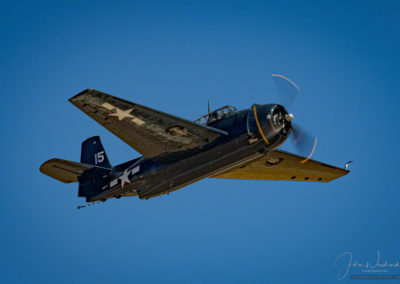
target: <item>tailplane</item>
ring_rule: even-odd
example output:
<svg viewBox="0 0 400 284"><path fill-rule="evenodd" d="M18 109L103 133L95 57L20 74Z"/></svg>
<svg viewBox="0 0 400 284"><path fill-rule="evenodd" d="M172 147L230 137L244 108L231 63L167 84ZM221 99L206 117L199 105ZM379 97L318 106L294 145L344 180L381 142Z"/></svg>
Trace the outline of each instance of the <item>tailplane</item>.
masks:
<svg viewBox="0 0 400 284"><path fill-rule="evenodd" d="M69 183L78 182L79 177L85 172L94 167L93 166L56 158L47 161L40 166L40 171L45 174L55 179L64 183Z"/></svg>

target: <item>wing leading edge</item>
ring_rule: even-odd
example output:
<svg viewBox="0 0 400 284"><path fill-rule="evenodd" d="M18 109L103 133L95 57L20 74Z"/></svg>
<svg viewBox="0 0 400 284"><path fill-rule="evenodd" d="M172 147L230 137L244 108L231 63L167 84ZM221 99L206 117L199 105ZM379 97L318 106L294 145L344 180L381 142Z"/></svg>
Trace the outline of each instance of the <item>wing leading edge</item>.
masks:
<svg viewBox="0 0 400 284"><path fill-rule="evenodd" d="M88 89L71 98L69 101L129 145L142 154L145 158L152 158L161 155L190 149L202 146L227 133L217 129L209 127L205 127L184 119L112 96L92 89Z"/></svg>
<svg viewBox="0 0 400 284"><path fill-rule="evenodd" d="M347 174L349 171L322 163L314 160L309 160L305 163L299 163L306 158L295 155L285 151L279 150L275 150L247 164L238 166L234 168L211 177L215 178L238 179L265 180L284 180L303 181L328 182L338 178Z"/></svg>

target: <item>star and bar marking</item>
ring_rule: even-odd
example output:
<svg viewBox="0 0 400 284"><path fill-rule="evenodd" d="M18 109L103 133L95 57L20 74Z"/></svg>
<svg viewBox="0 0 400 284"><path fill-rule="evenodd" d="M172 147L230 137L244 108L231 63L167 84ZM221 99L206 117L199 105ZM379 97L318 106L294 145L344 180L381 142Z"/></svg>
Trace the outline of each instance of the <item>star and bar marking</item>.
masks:
<svg viewBox="0 0 400 284"><path fill-rule="evenodd" d="M131 113L133 110L133 108L124 111L108 103L103 103L101 106L106 109L110 111L116 110L116 112L108 114L110 115L108 116L114 116L118 118L118 121L122 121L124 118L128 118L133 122L138 125L141 125L145 123L144 121L138 118L131 114Z"/></svg>
<svg viewBox="0 0 400 284"><path fill-rule="evenodd" d="M115 179L110 182L109 187L111 188L118 184L119 179L121 182L121 187L123 188L126 182L127 184L131 183L130 179L129 178L130 175L133 175L139 172L140 170L140 165L130 169L131 170L125 169L125 170L122 175L121 175Z"/></svg>

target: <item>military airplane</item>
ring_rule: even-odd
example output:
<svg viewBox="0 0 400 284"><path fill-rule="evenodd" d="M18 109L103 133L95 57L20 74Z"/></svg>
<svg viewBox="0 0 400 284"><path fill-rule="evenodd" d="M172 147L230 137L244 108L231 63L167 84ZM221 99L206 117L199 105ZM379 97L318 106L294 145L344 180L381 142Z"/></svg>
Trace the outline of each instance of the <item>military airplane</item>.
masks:
<svg viewBox="0 0 400 284"><path fill-rule="evenodd" d="M275 180L328 182L347 174L348 170L321 163L310 159L316 148L317 139L298 127L292 125L293 116L281 104L254 104L249 108L238 110L232 106L227 106L211 111L194 121L184 119L92 89L87 89L73 97L69 101L144 156L142 156L115 166L111 165L99 137L95 136L82 142L80 163L56 158L48 160L39 167L41 172L64 183L79 182L78 196L86 198L87 205L94 203L127 196L137 196L141 199L147 199L170 193L205 178L243 179L258 180ZM292 101L298 89L294 82L282 75L274 74L273 78L279 93ZM307 151L306 155L297 155L277 149L291 134L299 148Z"/></svg>

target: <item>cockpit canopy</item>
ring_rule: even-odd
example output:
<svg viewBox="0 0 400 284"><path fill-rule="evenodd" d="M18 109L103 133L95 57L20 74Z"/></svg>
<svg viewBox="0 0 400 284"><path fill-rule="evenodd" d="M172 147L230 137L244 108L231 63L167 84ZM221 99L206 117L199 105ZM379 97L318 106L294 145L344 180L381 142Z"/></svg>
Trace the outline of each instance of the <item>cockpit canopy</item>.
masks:
<svg viewBox="0 0 400 284"><path fill-rule="evenodd" d="M210 112L195 120L194 122L201 125L207 125L215 121L217 121L221 119L227 115L231 113L237 112L237 110L235 107L227 105L211 112Z"/></svg>

